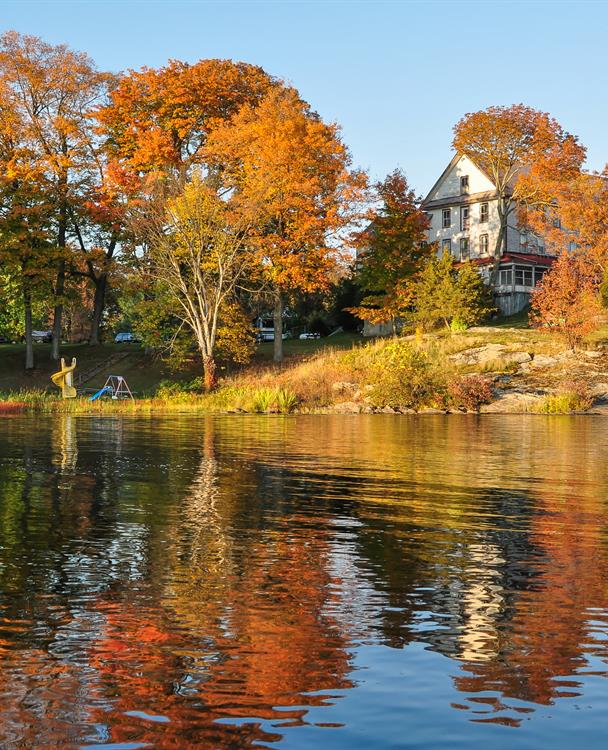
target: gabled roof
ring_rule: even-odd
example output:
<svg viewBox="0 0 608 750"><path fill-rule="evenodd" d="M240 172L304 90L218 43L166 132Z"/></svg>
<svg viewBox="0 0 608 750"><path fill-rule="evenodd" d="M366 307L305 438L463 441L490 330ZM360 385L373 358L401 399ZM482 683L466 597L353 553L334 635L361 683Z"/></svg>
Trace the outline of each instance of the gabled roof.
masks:
<svg viewBox="0 0 608 750"><path fill-rule="evenodd" d="M423 207L429 201L430 197L434 192L447 174L456 164L459 160L463 154L456 152L440 176L433 185L426 196L422 202Z"/></svg>
<svg viewBox="0 0 608 750"><path fill-rule="evenodd" d="M436 181L421 204L424 208L436 201L430 201L431 194L432 195L449 172L458 162L462 157L466 156L477 169L494 185L493 179L485 169L478 164L470 157L460 152L456 152L440 176Z"/></svg>

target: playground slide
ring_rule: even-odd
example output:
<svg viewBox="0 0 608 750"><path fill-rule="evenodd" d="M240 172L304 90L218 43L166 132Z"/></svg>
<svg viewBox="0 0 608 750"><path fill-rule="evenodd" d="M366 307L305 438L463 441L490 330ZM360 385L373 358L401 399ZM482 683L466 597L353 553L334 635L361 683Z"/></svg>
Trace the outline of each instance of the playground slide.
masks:
<svg viewBox="0 0 608 750"><path fill-rule="evenodd" d="M100 398L100 397L106 393L113 392L113 388L110 386L104 386L98 391L90 397L89 401L95 401Z"/></svg>
<svg viewBox="0 0 608 750"><path fill-rule="evenodd" d="M61 389L63 399L74 398L77 396L77 391L73 384L73 372L76 367L76 358L72 358L72 363L68 367L65 363L64 357L61 360L61 370L51 376L52 382Z"/></svg>

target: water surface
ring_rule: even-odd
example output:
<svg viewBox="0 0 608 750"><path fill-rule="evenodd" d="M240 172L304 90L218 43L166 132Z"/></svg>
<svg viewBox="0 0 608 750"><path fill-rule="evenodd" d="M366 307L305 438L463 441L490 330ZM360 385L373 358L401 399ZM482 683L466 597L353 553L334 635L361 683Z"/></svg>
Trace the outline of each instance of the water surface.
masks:
<svg viewBox="0 0 608 750"><path fill-rule="evenodd" d="M608 457L607 422L601 417L440 417L364 416L97 418L62 415L45 418L6 416L0 422L0 748L372 748L605 748L608 729Z"/></svg>

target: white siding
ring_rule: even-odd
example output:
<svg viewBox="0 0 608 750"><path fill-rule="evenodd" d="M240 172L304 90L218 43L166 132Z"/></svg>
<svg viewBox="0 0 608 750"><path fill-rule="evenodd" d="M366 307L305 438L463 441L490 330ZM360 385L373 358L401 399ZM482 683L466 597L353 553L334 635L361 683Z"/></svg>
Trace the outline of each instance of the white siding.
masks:
<svg viewBox="0 0 608 750"><path fill-rule="evenodd" d="M495 188L492 182L466 156L462 156L456 164L454 164L448 173L434 191L427 199L431 201L461 195L460 182L460 178L465 175L469 177L469 193L483 192L495 190Z"/></svg>
<svg viewBox="0 0 608 750"><path fill-rule="evenodd" d="M442 226L443 208L437 208L426 211L431 218L431 225L429 231L429 241L438 243L440 251L443 239L450 239L452 243L452 253L459 258L460 248L460 239L467 236L469 240L470 257L478 257L480 248L480 237L483 233L488 235L488 242L489 254L493 254L498 236L499 222L496 200L491 200L468 204L469 212L469 228L461 231L461 212L462 206L456 205L450 207L452 224L449 229ZM488 222L480 223L481 208L481 202L487 202L489 210Z"/></svg>

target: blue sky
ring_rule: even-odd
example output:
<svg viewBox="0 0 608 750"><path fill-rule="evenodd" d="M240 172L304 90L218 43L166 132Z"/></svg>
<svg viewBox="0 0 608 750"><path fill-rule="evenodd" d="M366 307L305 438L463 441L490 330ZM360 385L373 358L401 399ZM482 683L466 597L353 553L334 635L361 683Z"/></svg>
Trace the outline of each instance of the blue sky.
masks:
<svg viewBox="0 0 608 750"><path fill-rule="evenodd" d="M291 82L325 119L339 121L355 162L377 179L398 166L404 169L412 186L420 193L427 191L450 158L451 127L465 113L492 105L522 102L551 113L588 147L588 166L595 170L608 162L608 0L501 2L378 1L232 2L133 0L0 0L0 27L37 35L52 43L64 42L93 56L100 68L115 70L163 65L169 57L192 61L210 56L252 62Z"/></svg>

